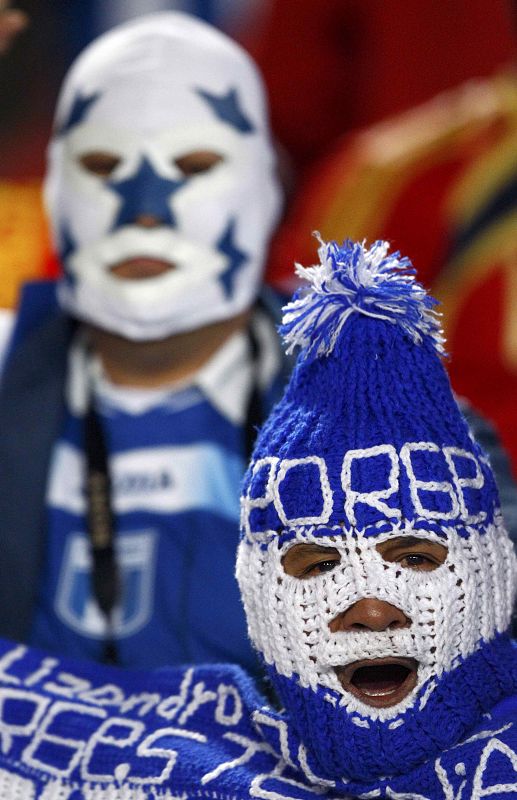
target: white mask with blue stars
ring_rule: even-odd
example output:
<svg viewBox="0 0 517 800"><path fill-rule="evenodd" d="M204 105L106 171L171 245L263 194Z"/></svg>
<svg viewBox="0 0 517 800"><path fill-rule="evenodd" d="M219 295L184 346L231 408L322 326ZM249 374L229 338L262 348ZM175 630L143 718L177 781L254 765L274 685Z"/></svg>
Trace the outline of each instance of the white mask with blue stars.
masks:
<svg viewBox="0 0 517 800"><path fill-rule="evenodd" d="M71 315L132 340L154 340L233 317L250 306L258 291L269 239L279 212L280 199L261 80L248 56L226 36L198 20L174 11L143 17L101 37L78 58L65 81L59 101L45 184L45 196L55 241L65 272L58 292L62 306ZM113 268L143 259L160 267L157 274L136 280L117 275ZM205 151L218 156L212 167L195 174L185 174L179 165L186 155ZM101 153L113 157L102 175L85 168L84 158ZM141 220L152 218L152 225L141 224Z"/></svg>

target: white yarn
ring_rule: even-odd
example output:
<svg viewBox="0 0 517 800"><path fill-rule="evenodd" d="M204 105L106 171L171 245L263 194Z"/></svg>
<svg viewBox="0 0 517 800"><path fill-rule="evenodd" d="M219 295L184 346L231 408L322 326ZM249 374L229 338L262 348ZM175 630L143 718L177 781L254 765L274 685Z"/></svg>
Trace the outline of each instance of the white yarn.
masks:
<svg viewBox="0 0 517 800"><path fill-rule="evenodd" d="M294 538L280 548L273 543L266 549L245 540L239 545L237 573L248 620L249 634L268 664L274 664L278 672L287 677L297 674L303 687L325 687L341 695L341 705L371 718L391 719L413 704L416 695L426 681L452 668L458 660L472 654L485 641L509 627L516 588L517 560L501 522L482 532L472 529L469 538L462 538L452 527L444 537L411 529L407 533L447 545L448 553L445 563L430 572L416 571L385 561L375 547L383 540L397 538L405 532L396 524L389 535L365 536L360 532L345 537L340 527L334 536L314 536L314 527L300 527ZM384 709L376 709L364 704L343 689L333 668L361 659L387 656L414 657L419 663L417 686L400 704ZM329 631L329 621L364 597L374 597L398 607L412 621L408 628L379 632ZM286 574L280 561L288 549L298 542L312 542L339 550L341 561L332 571L301 579Z"/></svg>
<svg viewBox="0 0 517 800"><path fill-rule="evenodd" d="M316 231L320 246L317 252L321 263L307 268L297 263L295 269L296 273L305 283L291 302L285 306L281 332L290 354L298 346L307 355L312 353L319 357L332 352L343 328L351 316L361 314L399 325L417 345L425 338L430 338L437 353L444 355L444 338L438 319L441 315L434 310L435 301L415 279L415 272L409 260L397 252L389 253L389 243L380 239L367 248L365 240L357 244L347 239L341 247L335 242L324 242Z"/></svg>

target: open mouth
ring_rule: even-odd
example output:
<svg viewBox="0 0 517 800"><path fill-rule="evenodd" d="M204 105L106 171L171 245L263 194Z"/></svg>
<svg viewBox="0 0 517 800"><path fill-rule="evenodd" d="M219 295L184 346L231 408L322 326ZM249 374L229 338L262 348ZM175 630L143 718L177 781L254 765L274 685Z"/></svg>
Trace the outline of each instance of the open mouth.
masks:
<svg viewBox="0 0 517 800"><path fill-rule="evenodd" d="M176 268L174 263L160 259L143 256L139 256L116 263L110 268L110 272L117 277L128 280L143 280L161 275Z"/></svg>
<svg viewBox="0 0 517 800"><path fill-rule="evenodd" d="M357 661L343 667L336 667L335 672L343 688L350 692L364 703L377 708L383 708L395 705L403 700L415 687L417 680L418 662L411 658L390 658L383 658Z"/></svg>

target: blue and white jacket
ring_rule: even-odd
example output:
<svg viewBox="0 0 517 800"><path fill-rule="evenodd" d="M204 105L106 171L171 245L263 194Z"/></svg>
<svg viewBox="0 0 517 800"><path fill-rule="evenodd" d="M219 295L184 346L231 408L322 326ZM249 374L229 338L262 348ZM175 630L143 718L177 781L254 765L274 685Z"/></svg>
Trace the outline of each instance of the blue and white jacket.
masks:
<svg viewBox="0 0 517 800"><path fill-rule="evenodd" d="M238 495L246 460L244 430L246 405L252 379L257 383L265 415L282 389L284 367L271 315L258 309L251 322L259 345L259 359L253 367L246 335L238 333L224 344L188 385L155 391L123 389L110 385L86 353L78 331L57 309L51 284L35 284L27 288L18 318L0 392L0 542L0 634L72 657L102 659L107 624L91 594L91 556L85 521L83 421L88 386L92 387L108 444L116 523L115 545L123 595L113 621L120 665L146 667L180 663L232 661L256 670L255 658L247 641L245 621L233 572L239 520Z"/></svg>

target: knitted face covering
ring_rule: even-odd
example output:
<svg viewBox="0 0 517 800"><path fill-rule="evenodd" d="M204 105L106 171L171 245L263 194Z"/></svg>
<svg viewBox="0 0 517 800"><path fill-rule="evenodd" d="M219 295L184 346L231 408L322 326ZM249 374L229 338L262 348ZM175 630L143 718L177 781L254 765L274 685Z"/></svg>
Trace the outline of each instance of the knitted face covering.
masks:
<svg viewBox="0 0 517 800"><path fill-rule="evenodd" d="M479 642L503 633L509 625L514 588L513 549L501 528L494 526L488 533L464 539L453 533L444 538L432 537L449 548L444 564L429 572L418 572L384 560L376 549L379 539L361 536L319 536L317 530L298 529L294 538L279 548L274 542L268 549L241 544L238 569L251 638L262 653L271 678L300 738L313 758L314 773L330 779L373 779L414 766L458 739L462 729L468 729L479 713L480 706L488 708L510 677L511 653L497 636L494 644L479 647ZM418 664L416 686L400 703L386 708L373 708L341 687L335 669L357 661L390 658L413 658ZM375 597L401 609L411 624L398 630L330 632L329 622L364 597ZM285 574L281 557L297 542L312 542L337 549L342 560L330 572L302 579ZM399 529L388 539L401 536Z"/></svg>
<svg viewBox="0 0 517 800"><path fill-rule="evenodd" d="M133 340L157 339L231 317L246 309L256 297L269 237L277 217L279 202L262 85L249 56L223 34L182 13L168 12L142 17L102 36L84 51L70 70L61 93L49 155L45 194L57 249L66 272L60 288L60 302L70 314ZM142 260L147 269L157 271L141 280L130 279L116 270L122 264L127 270ZM185 158L196 153L196 164L192 169Z"/></svg>
<svg viewBox="0 0 517 800"><path fill-rule="evenodd" d="M292 723L289 750L294 763L302 754L315 775L340 782L376 780L382 776L407 771L455 743L501 695L512 680L513 655L507 635L515 589L515 555L498 511L495 486L487 460L472 439L454 401L433 343L423 335L420 347L386 319L386 298L382 297L382 319L372 319L373 301L367 303L368 314L349 316L327 354L299 360L286 394L259 436L242 499L242 541L239 548L237 570L251 638L263 656L272 681ZM361 660L413 659L417 666L415 686L400 702L379 709L342 687L338 670ZM408 624L377 630L363 629L331 630L331 622L364 598L375 598L399 609ZM430 571L419 571L383 558L378 545L408 536L446 547L445 560ZM291 547L310 542L336 550L335 560L322 572L302 577L287 574L283 562ZM351 275L354 256L364 270L360 284L374 285L375 271L362 245L349 252L338 251ZM395 414L381 393L385 386L394 397ZM350 306L340 297L339 325ZM318 321L330 316L318 305ZM330 294L329 279L322 286L326 298ZM409 318L398 310L396 320Z"/></svg>

